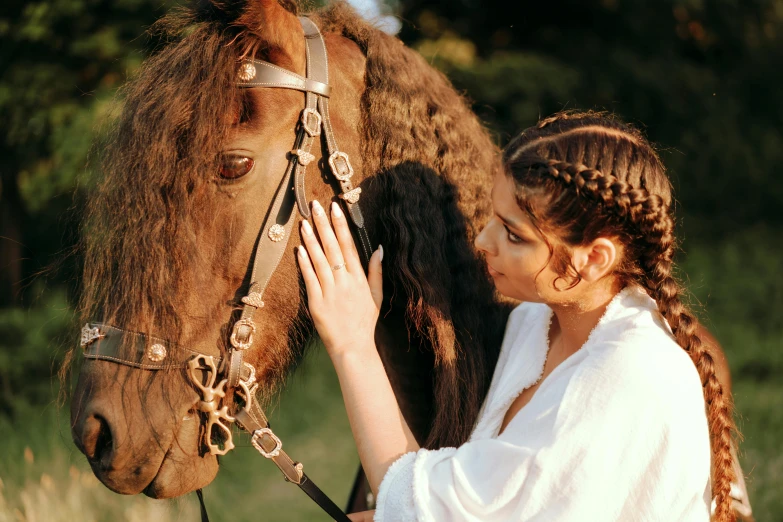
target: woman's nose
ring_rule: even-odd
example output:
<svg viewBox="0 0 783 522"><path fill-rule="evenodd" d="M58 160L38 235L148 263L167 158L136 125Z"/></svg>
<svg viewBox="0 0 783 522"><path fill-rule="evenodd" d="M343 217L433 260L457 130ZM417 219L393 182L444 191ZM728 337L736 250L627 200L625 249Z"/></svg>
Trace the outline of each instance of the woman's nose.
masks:
<svg viewBox="0 0 783 522"><path fill-rule="evenodd" d="M491 239L490 234L490 230L492 221L489 221L484 227L481 231L476 237L474 241L474 245L478 250L486 253L492 255L494 254L494 245Z"/></svg>

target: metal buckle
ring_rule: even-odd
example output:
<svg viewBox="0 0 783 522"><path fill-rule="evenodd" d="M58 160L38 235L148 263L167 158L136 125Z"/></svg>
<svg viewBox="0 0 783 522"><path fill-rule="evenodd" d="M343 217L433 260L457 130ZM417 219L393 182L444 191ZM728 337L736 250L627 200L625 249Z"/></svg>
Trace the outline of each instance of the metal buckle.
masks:
<svg viewBox="0 0 783 522"><path fill-rule="evenodd" d="M282 446L282 441L274 434L270 428L261 428L254 431L251 438L251 443L262 456L269 459L279 456ZM275 447L272 451L268 452L261 446L260 441L261 437L265 434L268 435L275 443Z"/></svg>
<svg viewBox="0 0 783 522"><path fill-rule="evenodd" d="M253 345L253 338L256 328L254 322L249 318L241 318L234 325L230 339L230 342L233 347L240 350L247 350ZM245 340L238 339L239 329L244 326L250 328L250 332Z"/></svg>
<svg viewBox="0 0 783 522"><path fill-rule="evenodd" d="M354 173L348 154L340 151L336 151L328 159L329 164L334 175L338 180L348 182ZM343 159L342 163L338 168L338 160Z"/></svg>
<svg viewBox="0 0 783 522"><path fill-rule="evenodd" d="M315 137L321 134L322 119L320 114L316 109L306 108L302 110L301 118L301 122L305 130L310 137ZM315 117L315 126L310 125L310 116Z"/></svg>
<svg viewBox="0 0 783 522"><path fill-rule="evenodd" d="M215 385L217 374L217 367L212 356L200 354L188 361L188 367L187 371L191 381L200 391L201 398L196 409L208 415L206 430L206 439L205 443L212 455L224 455L234 448L233 439L229 423L235 422L235 418L228 413L228 406L218 407L221 400L225 398L226 392L227 379L223 379L219 384ZM215 427L222 432L225 439L222 449L212 442L212 434ZM207 381L203 385L197 373L198 369L207 372Z"/></svg>

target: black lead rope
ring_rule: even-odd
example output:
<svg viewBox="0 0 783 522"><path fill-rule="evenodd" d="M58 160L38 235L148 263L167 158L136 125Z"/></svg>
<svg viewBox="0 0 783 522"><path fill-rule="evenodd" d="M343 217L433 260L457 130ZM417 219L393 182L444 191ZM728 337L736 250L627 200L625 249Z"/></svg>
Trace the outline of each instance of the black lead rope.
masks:
<svg viewBox="0 0 783 522"><path fill-rule="evenodd" d="M351 521L348 517L312 482L306 479L299 487L328 514L336 521ZM200 505L201 522L210 522L205 504L202 490L200 487L196 492Z"/></svg>
<svg viewBox="0 0 783 522"><path fill-rule="evenodd" d="M200 504L201 522L209 522L209 518L204 501L202 489L200 488L196 490L196 493Z"/></svg>

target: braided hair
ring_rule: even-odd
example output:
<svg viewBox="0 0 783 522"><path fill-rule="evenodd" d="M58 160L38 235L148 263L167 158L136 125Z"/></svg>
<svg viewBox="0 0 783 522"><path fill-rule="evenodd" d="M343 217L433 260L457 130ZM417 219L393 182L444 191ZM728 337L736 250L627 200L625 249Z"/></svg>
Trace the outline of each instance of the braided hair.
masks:
<svg viewBox="0 0 783 522"><path fill-rule="evenodd" d="M504 164L515 183L516 201L541 231L553 234L558 240L555 246L550 244L551 266L560 278L571 278L571 287L580 281L579 275L571 264L571 247L588 244L599 237L614 237L623 245L623 256L614 273L622 286L636 284L644 288L656 302L660 312L669 324L677 342L690 356L701 377L706 404L712 451L712 493L716 503L713 520L719 522L735 521L735 515L731 506L730 489L734 475L731 450L734 431L731 398L717 379L713 357L697 334L697 320L681 300L682 289L673 275L673 259L676 247L673 229L671 186L659 157L638 130L605 113L587 112L564 112L540 121L537 125L526 130L509 144L504 153Z"/></svg>

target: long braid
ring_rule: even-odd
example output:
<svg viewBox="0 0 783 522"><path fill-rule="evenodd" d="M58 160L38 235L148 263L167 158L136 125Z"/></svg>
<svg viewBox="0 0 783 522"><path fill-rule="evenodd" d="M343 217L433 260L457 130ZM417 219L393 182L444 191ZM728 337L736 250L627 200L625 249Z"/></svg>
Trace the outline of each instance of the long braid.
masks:
<svg viewBox="0 0 783 522"><path fill-rule="evenodd" d="M644 286L657 303L661 313L667 320L677 341L691 357L701 377L707 409L712 452L712 493L716 503L714 520L722 522L736 520L730 497L731 483L735 479L731 449L734 429L731 398L725 395L716 373L713 357L696 333L698 322L681 300L682 289L672 274L674 249L673 232L673 220L667 211L662 208L650 223L641 222L643 235L654 247L639 261L645 273L643 280Z"/></svg>
<svg viewBox="0 0 783 522"><path fill-rule="evenodd" d="M681 300L682 289L672 275L675 244L673 231L674 225L668 206L660 195L650 194L644 188L636 188L612 175L581 164L538 158L526 163L527 175L552 178L577 193L577 197L594 201L613 212L619 219L635 229L640 245L636 245L636 270L624 270L625 284L631 279L642 285L656 302L660 312L669 324L677 342L690 356L701 378L707 410L712 454L712 492L716 505L713 520L717 522L733 522L735 518L730 496L731 482L735 479L731 450L734 429L731 399L726 396L717 378L713 358L696 333L697 321Z"/></svg>

